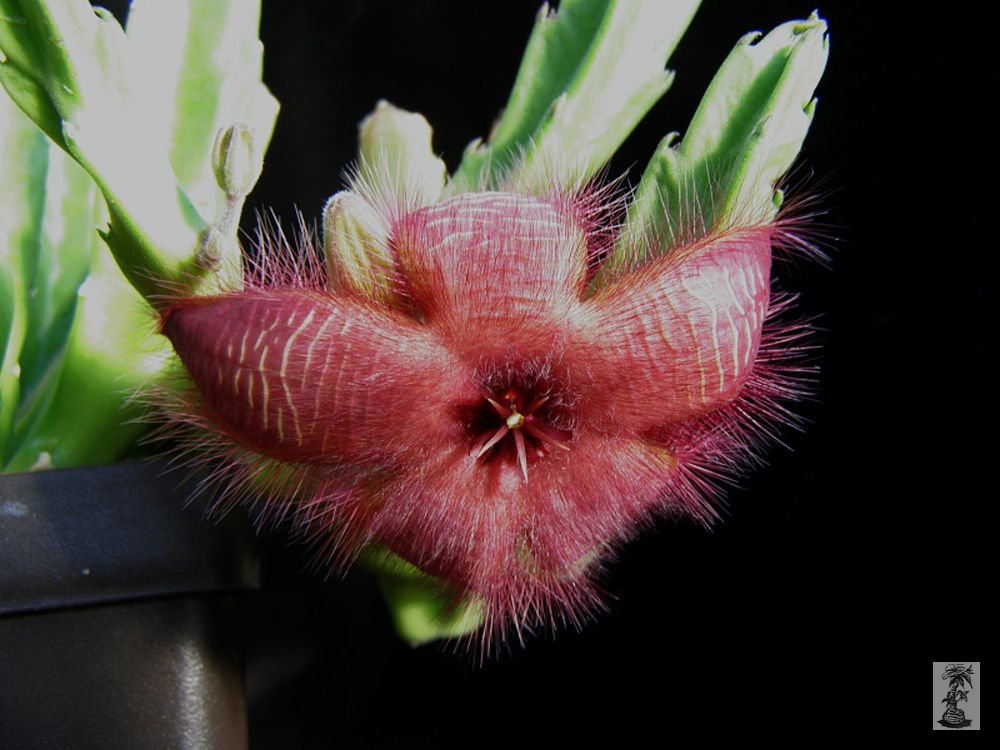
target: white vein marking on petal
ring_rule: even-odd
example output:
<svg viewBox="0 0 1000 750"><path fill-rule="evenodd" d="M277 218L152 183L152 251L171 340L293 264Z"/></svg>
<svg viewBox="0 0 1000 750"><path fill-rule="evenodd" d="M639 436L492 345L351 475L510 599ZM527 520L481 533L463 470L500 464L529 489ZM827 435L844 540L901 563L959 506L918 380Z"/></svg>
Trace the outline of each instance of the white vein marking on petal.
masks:
<svg viewBox="0 0 1000 750"><path fill-rule="evenodd" d="M430 220L425 222L420 227L425 230L434 227L445 224L450 224L455 221L453 217L449 215L446 215L439 218Z"/></svg>
<svg viewBox="0 0 1000 750"><path fill-rule="evenodd" d="M333 315L328 315L320 326L318 330L314 335L307 349L304 370L307 375L311 372L310 368L315 348L321 339L326 328L336 317Z"/></svg>
<svg viewBox="0 0 1000 750"><path fill-rule="evenodd" d="M272 330L277 321L275 315L275 318L269 326L261 328L256 340L253 345L252 350L257 351L260 347L263 340L267 333Z"/></svg>
<svg viewBox="0 0 1000 750"><path fill-rule="evenodd" d="M725 377L722 361L721 350L719 335L719 314L717 305L711 305L711 326L713 346L715 351L715 362L719 380L719 389L721 393ZM706 385L705 380L703 377L702 390L702 400L705 404L705 395Z"/></svg>
<svg viewBox="0 0 1000 750"><path fill-rule="evenodd" d="M698 335L691 314L680 311L673 302L673 295L665 293L662 298L670 310L674 319L681 320L686 324L690 338L695 350L695 359L697 368L699 373L702 404L705 400L705 377L701 343ZM684 393L690 404L690 393Z"/></svg>
<svg viewBox="0 0 1000 750"><path fill-rule="evenodd" d="M353 325L351 319L346 319L339 335L344 340L344 347L340 349L341 359L341 366L334 392L335 396L339 387L340 376L346 363L347 356L350 351L351 345L349 339L344 338ZM320 401L323 395L323 387L329 368L329 359L335 347L328 347L316 393L315 414L319 414ZM323 434L321 453L326 453L330 430L336 426L328 422Z"/></svg>
<svg viewBox="0 0 1000 750"><path fill-rule="evenodd" d="M290 409L299 446L303 444L303 436L301 431L298 412L292 400L292 394L286 378L287 369L291 348L295 340L311 322L316 312L311 309L302 322L289 337L283 350L280 371L279 373L286 401Z"/></svg>
<svg viewBox="0 0 1000 750"><path fill-rule="evenodd" d="M756 295L756 289L755 284L751 284L755 280L745 271L737 276L741 284L744 293L748 299L755 299Z"/></svg>
<svg viewBox="0 0 1000 750"><path fill-rule="evenodd" d="M268 352L269 346L265 345L263 348L258 365L258 371L260 374L262 382L262 395L263 427L266 431L268 427L268 408L269 394L267 378L264 369L264 361Z"/></svg>
<svg viewBox="0 0 1000 750"><path fill-rule="evenodd" d="M729 276L730 269L727 267L723 269L723 279L733 305L725 311L732 331L733 339L733 373L734 379L738 379L740 371L739 347L740 343L740 333L737 325L732 313L734 309L742 313L745 321L748 314L752 313L752 310L746 310L737 298L736 293ZM749 349L753 339L747 338L747 348ZM723 390L721 382L720 384L720 392Z"/></svg>
<svg viewBox="0 0 1000 750"><path fill-rule="evenodd" d="M707 402L707 372L705 367L700 337L695 326L693 311L688 311L682 314L686 323L695 349L696 361L699 375L700 403L703 404ZM683 279L681 285L691 296L700 301L704 300L698 292L698 280ZM717 338L717 333L715 329L716 321L715 305L708 305L712 311L712 326L713 336ZM673 303L668 296L668 304L674 309Z"/></svg>
<svg viewBox="0 0 1000 750"><path fill-rule="evenodd" d="M755 292L764 289L766 285L766 282L761 265L758 264L754 266L754 275L757 282L757 286L755 286Z"/></svg>
<svg viewBox="0 0 1000 750"><path fill-rule="evenodd" d="M254 388L255 382L253 370L248 370L247 374L248 380L248 387L247 391L248 399L248 403L251 410L254 410Z"/></svg>
<svg viewBox="0 0 1000 750"><path fill-rule="evenodd" d="M439 253L453 243L460 242L477 237L481 238L482 232L473 228L472 230L461 230L450 233L439 242L429 247L425 250L425 254L429 256Z"/></svg>
<svg viewBox="0 0 1000 750"><path fill-rule="evenodd" d="M253 351L257 351L259 348L264 337L270 329L264 329L262 328L259 333L257 338L253 346Z"/></svg>

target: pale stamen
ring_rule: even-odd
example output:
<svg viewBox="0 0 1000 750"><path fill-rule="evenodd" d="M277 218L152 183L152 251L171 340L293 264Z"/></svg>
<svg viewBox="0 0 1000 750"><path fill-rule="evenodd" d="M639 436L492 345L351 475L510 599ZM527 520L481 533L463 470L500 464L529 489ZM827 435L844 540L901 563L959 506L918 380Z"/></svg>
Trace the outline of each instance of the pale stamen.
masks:
<svg viewBox="0 0 1000 750"><path fill-rule="evenodd" d="M508 431L507 425L503 425L483 444L475 454L475 458L479 458L484 454L505 436Z"/></svg>
<svg viewBox="0 0 1000 750"><path fill-rule="evenodd" d="M510 416L512 410L505 407L500 404L491 398L485 398L495 410L505 419Z"/></svg>
<svg viewBox="0 0 1000 750"><path fill-rule="evenodd" d="M525 440L523 433L519 429L514 432L514 438L519 462L525 483L527 483L528 479L527 460Z"/></svg>
<svg viewBox="0 0 1000 750"><path fill-rule="evenodd" d="M494 411L503 419L503 424L492 433L483 433L479 447L474 452L474 458L480 458L507 436L508 433L512 433L519 466L525 482L529 481L527 463L529 444L525 434L535 442L530 446L537 457L544 457L552 447L569 451L568 440L571 433L542 423L534 413L549 400L550 396L546 395L534 400L522 411L518 410L518 393L513 389L508 389L502 396L507 402L506 406L490 397L484 397Z"/></svg>
<svg viewBox="0 0 1000 750"><path fill-rule="evenodd" d="M568 445L560 441L560 436L555 435L553 430L542 424L536 421L525 423L524 428L531 436L544 443L549 444L564 450L569 450Z"/></svg>
<svg viewBox="0 0 1000 750"><path fill-rule="evenodd" d="M526 415L530 415L532 414L545 403L549 400L550 396L546 395L534 401L525 411L524 414Z"/></svg>

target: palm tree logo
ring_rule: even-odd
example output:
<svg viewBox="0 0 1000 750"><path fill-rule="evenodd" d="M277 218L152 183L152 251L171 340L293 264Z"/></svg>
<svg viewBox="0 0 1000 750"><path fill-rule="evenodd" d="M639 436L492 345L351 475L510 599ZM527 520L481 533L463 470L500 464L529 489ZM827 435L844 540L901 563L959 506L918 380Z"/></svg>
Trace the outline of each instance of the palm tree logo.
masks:
<svg viewBox="0 0 1000 750"><path fill-rule="evenodd" d="M974 673L971 664L967 667L960 664L949 664L942 675L942 679L949 681L949 691L947 695L942 701L948 704L947 708L939 722L942 726L953 728L959 728L971 725L972 721L965 718L964 711L958 708L958 702L967 701L968 691L961 689L967 685L971 690L973 686L971 677Z"/></svg>

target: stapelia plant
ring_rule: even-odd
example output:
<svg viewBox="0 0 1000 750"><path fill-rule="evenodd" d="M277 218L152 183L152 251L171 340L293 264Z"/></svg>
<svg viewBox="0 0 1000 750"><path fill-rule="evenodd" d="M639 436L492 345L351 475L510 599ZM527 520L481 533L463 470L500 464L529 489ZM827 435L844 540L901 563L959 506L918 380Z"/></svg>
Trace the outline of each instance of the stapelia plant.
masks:
<svg viewBox="0 0 1000 750"><path fill-rule="evenodd" d="M480 646L543 624L579 621L600 603L592 582L608 552L657 515L690 515L708 524L720 486L756 460L801 390L795 357L802 329L777 320L789 300L771 292L772 252L776 247L805 246L776 186L800 148L814 110L812 94L826 61L825 24L816 16L741 40L711 85L682 142L667 136L628 201L593 177L671 82L664 63L691 19L696 3L563 0L558 13L542 8L507 107L488 143L474 142L451 178L430 147L431 130L423 118L382 103L362 125L358 168L347 190L333 195L324 211L321 252L305 231L291 241L278 227L265 227L239 284L210 293L191 288L182 273L145 289L183 366L184 384L161 400L182 446L215 465L223 504L250 497L265 519L290 517L336 567L362 557L381 571L401 629L412 640L477 631ZM255 178L253 143L232 130L218 141L214 162L219 185L244 194Z"/></svg>

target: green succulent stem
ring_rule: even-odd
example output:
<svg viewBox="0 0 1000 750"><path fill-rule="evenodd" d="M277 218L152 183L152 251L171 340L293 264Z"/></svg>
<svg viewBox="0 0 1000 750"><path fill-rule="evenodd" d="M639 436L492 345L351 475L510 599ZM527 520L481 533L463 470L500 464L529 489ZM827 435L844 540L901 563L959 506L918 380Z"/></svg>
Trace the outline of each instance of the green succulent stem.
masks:
<svg viewBox="0 0 1000 750"><path fill-rule="evenodd" d="M467 149L449 187L451 194L494 185L500 180L528 187L542 183L554 171L584 181L595 175L668 88L674 76L664 66L686 30L699 4L698 0L563 0L555 14L546 3L540 10L508 103L487 144L475 140Z"/></svg>
<svg viewBox="0 0 1000 750"><path fill-rule="evenodd" d="M458 637L470 634L480 627L483 621L483 611L479 603L473 600L456 598L454 591L438 580L424 573L420 569L381 546L370 545L363 551L360 561L375 574L393 617L393 622L399 635L412 645L417 646L439 639Z"/></svg>
<svg viewBox="0 0 1000 750"><path fill-rule="evenodd" d="M740 39L711 82L682 140L677 133L669 133L661 142L641 178L617 244L594 283L599 286L615 274L643 262L650 253L664 253L680 241L695 238L725 227L771 221L784 199L778 185L800 151L816 110L814 93L825 68L828 54L827 23L814 13L809 18L782 24L765 36L755 32Z"/></svg>
<svg viewBox="0 0 1000 750"><path fill-rule="evenodd" d="M189 284L193 268L188 260L205 223L176 184L165 153L149 149L142 139L142 118L129 88L125 34L117 22L107 11L91 9L88 3L65 0L0 0L0 80L14 100L59 147L78 161L92 177L108 203L111 226L104 236L127 278L147 297L161 293L169 286Z"/></svg>
<svg viewBox="0 0 1000 750"><path fill-rule="evenodd" d="M0 285L0 471L113 462L132 449L143 427L126 423L142 411L128 396L140 386L158 381L166 361L165 342L154 336L149 306L164 295L216 289L224 256L239 256L236 232L244 195L254 181L277 115L278 103L261 82L262 46L258 38L260 0L142 0L129 9L127 33L110 14L84 0L0 0L0 111L0 149L8 178L0 191L0 234L2 238ZM217 133L239 122L243 149L226 163L230 192L218 184L211 157Z"/></svg>
<svg viewBox="0 0 1000 750"><path fill-rule="evenodd" d="M0 81L11 97L52 141L81 164L97 185L108 205L109 224L102 234L127 279L148 299L179 291L197 292L209 269L197 257L222 199L212 181L211 144L219 128L244 120L257 130L259 148L266 146L278 105L260 82L260 45L255 36L260 7L255 0L180 0L170 3L152 0L137 6L127 35L110 14L82 0L0 0Z"/></svg>

